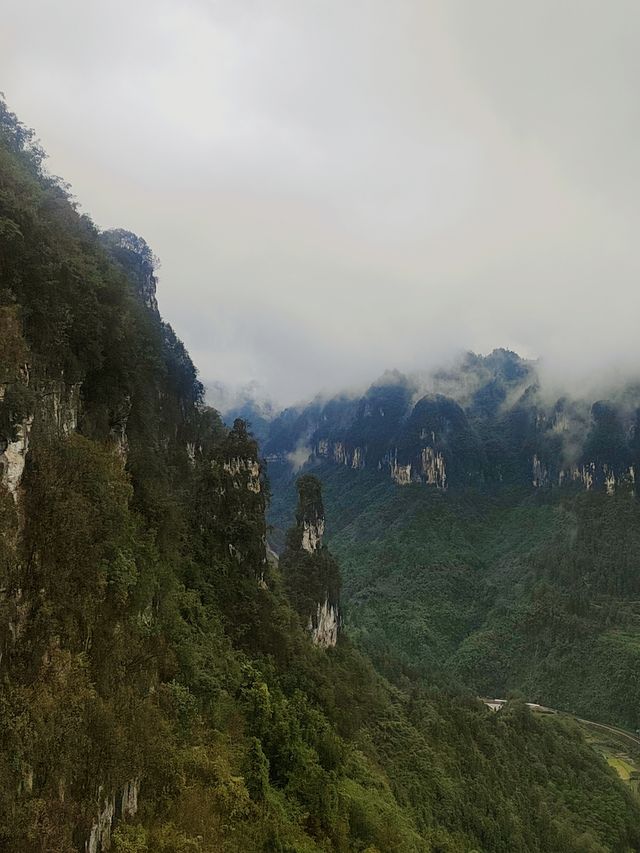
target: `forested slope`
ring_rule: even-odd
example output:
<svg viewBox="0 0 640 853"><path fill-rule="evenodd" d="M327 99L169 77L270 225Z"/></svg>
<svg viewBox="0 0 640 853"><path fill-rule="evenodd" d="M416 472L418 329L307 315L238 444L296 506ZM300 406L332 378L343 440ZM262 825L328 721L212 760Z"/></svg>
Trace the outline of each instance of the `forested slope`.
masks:
<svg viewBox="0 0 640 853"><path fill-rule="evenodd" d="M266 447L270 452L272 541L277 548L294 500L291 447L306 447L305 469L322 478L331 522L327 534L343 568L345 616L349 634L387 676L397 680L399 671L442 684L463 686L473 694L501 696L516 688L529 699L635 731L640 724L640 505L637 489L640 395L635 384L612 390L611 401L561 400L551 404L538 387L533 368L513 354L498 351L485 359L471 357L445 379L460 401L431 394L419 398L414 381L395 373L375 384L359 401L339 397L283 413L272 424Z"/></svg>
<svg viewBox="0 0 640 853"><path fill-rule="evenodd" d="M284 578L265 555L267 484L255 443L240 420L229 430L204 403L196 371L183 346L157 312L153 255L144 241L124 230L103 234L75 210L64 187L45 173L32 135L0 104L0 517L0 607L0 849L29 853L112 850L118 853L207 853L211 851L534 851L631 851L640 847L640 808L630 794L569 723L533 717L520 701L493 715L475 700L418 686L396 687L384 679L338 629L336 644L315 642L304 585L306 566L313 574L312 602L326 594L327 611L338 606L339 568L317 536L308 551L310 515L302 500L291 526Z"/></svg>
<svg viewBox="0 0 640 853"><path fill-rule="evenodd" d="M640 528L640 503L626 491L614 495L573 489L539 490L516 488L438 492L417 485L399 489L376 474L323 465L314 469L325 485L325 498L332 521L327 536L342 566L345 616L350 637L373 658L380 670L395 679L403 669L410 677L463 686L475 695L502 696L517 688L528 699L634 731L640 723L640 574L638 563ZM290 500L291 487L284 479L276 485L278 515Z"/></svg>

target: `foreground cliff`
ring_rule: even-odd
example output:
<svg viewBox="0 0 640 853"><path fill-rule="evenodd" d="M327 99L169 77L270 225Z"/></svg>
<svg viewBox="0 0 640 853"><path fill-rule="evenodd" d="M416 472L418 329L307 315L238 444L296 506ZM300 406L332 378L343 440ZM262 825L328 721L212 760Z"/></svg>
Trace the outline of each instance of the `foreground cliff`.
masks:
<svg viewBox="0 0 640 853"><path fill-rule="evenodd" d="M322 541L324 512L317 483L302 480L298 513L290 537L290 564L283 573L267 561L265 511L268 490L257 447L240 419L228 430L204 404L195 369L183 346L158 313L153 255L144 241L124 230L102 234L75 211L62 187L44 173L34 137L0 104L0 676L0 849L25 853L156 853L304 851L632 850L640 846L640 810L602 761L567 723L534 718L520 702L493 716L476 700L391 688L340 633L339 574Z"/></svg>

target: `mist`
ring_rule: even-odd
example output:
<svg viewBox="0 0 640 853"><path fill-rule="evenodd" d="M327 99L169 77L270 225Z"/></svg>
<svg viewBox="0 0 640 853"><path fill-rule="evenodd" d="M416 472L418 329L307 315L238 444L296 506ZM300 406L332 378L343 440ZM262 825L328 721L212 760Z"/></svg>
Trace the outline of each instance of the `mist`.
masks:
<svg viewBox="0 0 640 853"><path fill-rule="evenodd" d="M145 237L162 262L158 297L162 312L186 343L205 383L258 384L281 405L369 382L389 367L407 372L434 368L464 349L483 353L502 346L539 361L545 384L561 388L601 387L635 377L640 360L638 328L640 161L637 154L640 6L634 2L459 2L266 0L262 3L200 0L97 4L76 1L24 0L3 10L0 88L23 122L35 128L50 156L49 169L69 181L80 203L100 228L125 227Z"/></svg>

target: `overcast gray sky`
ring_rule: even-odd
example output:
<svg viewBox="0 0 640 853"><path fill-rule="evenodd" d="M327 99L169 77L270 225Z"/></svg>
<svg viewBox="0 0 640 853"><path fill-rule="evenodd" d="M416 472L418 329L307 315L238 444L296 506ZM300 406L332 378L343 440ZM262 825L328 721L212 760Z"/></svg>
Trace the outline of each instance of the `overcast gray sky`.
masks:
<svg viewBox="0 0 640 853"><path fill-rule="evenodd" d="M640 2L636 0L199 0L1 0L0 89L23 121L36 129L50 155L49 168L70 182L79 201L100 227L124 226L144 236L160 258L160 309L189 347L203 378L238 383L256 379L284 403L373 378L386 368L426 368L461 347L483 352L502 345L546 360L556 372L578 379L601 367L629 370L640 364L639 310L640 234Z"/></svg>

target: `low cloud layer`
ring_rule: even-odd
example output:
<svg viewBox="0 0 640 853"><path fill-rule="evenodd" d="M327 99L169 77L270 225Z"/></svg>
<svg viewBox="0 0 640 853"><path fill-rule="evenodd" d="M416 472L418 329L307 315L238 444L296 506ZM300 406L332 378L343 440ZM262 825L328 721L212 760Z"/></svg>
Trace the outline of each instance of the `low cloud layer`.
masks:
<svg viewBox="0 0 640 853"><path fill-rule="evenodd" d="M502 345L541 359L551 380L578 384L598 375L627 375L640 365L640 337L637 333L640 196L640 112L638 105L640 6L635 0L534 1L324 0L162 0L100 4L77 0L24 0L4 8L0 56L0 88L23 121L36 128L51 156L50 169L70 181L83 207L101 227L123 226L142 234L161 258L160 308L186 342L205 380L257 381L283 403L370 379L389 367L411 370L434 364L465 348L485 352Z"/></svg>

